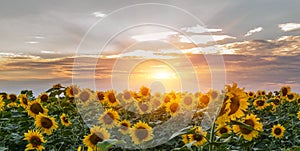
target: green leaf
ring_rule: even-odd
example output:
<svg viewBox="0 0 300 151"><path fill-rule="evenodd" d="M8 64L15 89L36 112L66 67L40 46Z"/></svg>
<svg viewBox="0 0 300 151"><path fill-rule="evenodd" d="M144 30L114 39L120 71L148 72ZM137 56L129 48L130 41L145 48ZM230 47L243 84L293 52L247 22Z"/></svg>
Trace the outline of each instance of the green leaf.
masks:
<svg viewBox="0 0 300 151"><path fill-rule="evenodd" d="M125 142L121 140L113 139L107 139L107 140L100 142L97 144L97 150L102 151L107 151L113 146L117 144L124 144Z"/></svg>

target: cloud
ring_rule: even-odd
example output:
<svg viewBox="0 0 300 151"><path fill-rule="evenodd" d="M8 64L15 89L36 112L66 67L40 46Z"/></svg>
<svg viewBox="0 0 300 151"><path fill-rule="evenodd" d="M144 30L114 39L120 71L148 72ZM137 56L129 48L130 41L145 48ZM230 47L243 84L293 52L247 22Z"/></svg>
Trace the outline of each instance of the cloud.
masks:
<svg viewBox="0 0 300 151"><path fill-rule="evenodd" d="M286 32L290 31L299 30L300 28L300 23L286 23L284 24L279 24L278 26L282 31Z"/></svg>
<svg viewBox="0 0 300 151"><path fill-rule="evenodd" d="M188 36L179 35L180 39L179 41L183 43L194 43L198 45L199 44L207 44L209 42L220 41L226 39L236 39L236 38L231 36L225 35L194 35L187 37Z"/></svg>
<svg viewBox="0 0 300 151"><path fill-rule="evenodd" d="M264 29L262 27L258 27L256 28L255 28L247 32L244 36L247 36L245 37L250 36L255 33L260 32Z"/></svg>
<svg viewBox="0 0 300 151"><path fill-rule="evenodd" d="M102 18L107 16L107 15L101 12L93 12L91 15L95 16L93 17Z"/></svg>
<svg viewBox="0 0 300 151"><path fill-rule="evenodd" d="M221 29L211 29L201 26L198 24L196 26L190 27L185 27L181 28L181 30L191 33L199 33L214 32L220 32L223 30Z"/></svg>
<svg viewBox="0 0 300 151"><path fill-rule="evenodd" d="M46 54L53 54L57 52L52 51L48 51L42 50L41 53Z"/></svg>
<svg viewBox="0 0 300 151"><path fill-rule="evenodd" d="M169 36L179 34L176 32L159 32L159 33L143 34L139 35L135 35L130 38L134 38L133 39L140 42L145 41L151 41L160 40L167 39Z"/></svg>
<svg viewBox="0 0 300 151"><path fill-rule="evenodd" d="M37 44L41 42L36 41L27 41L24 43L29 44Z"/></svg>

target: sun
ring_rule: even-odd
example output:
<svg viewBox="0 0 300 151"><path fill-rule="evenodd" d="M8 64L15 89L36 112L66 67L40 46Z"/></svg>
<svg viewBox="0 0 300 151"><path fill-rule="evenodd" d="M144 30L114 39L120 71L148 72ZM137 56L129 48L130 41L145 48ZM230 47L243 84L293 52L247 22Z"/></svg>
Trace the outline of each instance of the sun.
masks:
<svg viewBox="0 0 300 151"><path fill-rule="evenodd" d="M157 79L172 79L176 78L176 75L173 75L175 74L169 71L158 71L154 73L153 72L152 78Z"/></svg>

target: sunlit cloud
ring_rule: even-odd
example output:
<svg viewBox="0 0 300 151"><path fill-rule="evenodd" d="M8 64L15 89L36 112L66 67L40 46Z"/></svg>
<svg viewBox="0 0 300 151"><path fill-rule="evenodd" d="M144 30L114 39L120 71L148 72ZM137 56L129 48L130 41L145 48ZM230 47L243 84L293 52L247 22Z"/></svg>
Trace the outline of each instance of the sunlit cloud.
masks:
<svg viewBox="0 0 300 151"><path fill-rule="evenodd" d="M0 59L11 58L19 58L26 59L26 58L37 59L41 57L39 56L29 55L21 53L17 53L5 52L0 52Z"/></svg>
<svg viewBox="0 0 300 151"><path fill-rule="evenodd" d="M226 39L236 39L236 38L231 36L225 35L193 35L188 37L186 36L181 35L179 36L180 38L180 42L185 43L190 43L201 44L205 44L209 42L218 41Z"/></svg>
<svg viewBox="0 0 300 151"><path fill-rule="evenodd" d="M213 32L220 32L223 30L221 29L212 29L201 26L198 24L196 26L190 27L185 27L181 28L181 30L191 33L198 33Z"/></svg>
<svg viewBox="0 0 300 151"><path fill-rule="evenodd" d="M140 35L135 35L131 37L133 39L140 42L144 41L148 41L163 40L167 39L169 36L179 34L176 32L161 32L157 33L144 34Z"/></svg>
<svg viewBox="0 0 300 151"><path fill-rule="evenodd" d="M46 54L53 54L57 52L51 51L42 50L41 53Z"/></svg>
<svg viewBox="0 0 300 151"><path fill-rule="evenodd" d="M250 36L255 33L260 32L264 29L262 27L258 27L253 29L252 29L245 34L244 36L247 36L245 37Z"/></svg>
<svg viewBox="0 0 300 151"><path fill-rule="evenodd" d="M93 12L91 15L95 16L93 17L102 18L107 16L107 15L101 12Z"/></svg>
<svg viewBox="0 0 300 151"><path fill-rule="evenodd" d="M45 39L45 37L43 36L35 36L32 38L39 39Z"/></svg>
<svg viewBox="0 0 300 151"><path fill-rule="evenodd" d="M27 41L24 43L29 44L37 44L41 42L36 41Z"/></svg>
<svg viewBox="0 0 300 151"><path fill-rule="evenodd" d="M285 32L290 31L299 30L300 28L300 23L286 23L284 24L279 24L278 26L281 30Z"/></svg>

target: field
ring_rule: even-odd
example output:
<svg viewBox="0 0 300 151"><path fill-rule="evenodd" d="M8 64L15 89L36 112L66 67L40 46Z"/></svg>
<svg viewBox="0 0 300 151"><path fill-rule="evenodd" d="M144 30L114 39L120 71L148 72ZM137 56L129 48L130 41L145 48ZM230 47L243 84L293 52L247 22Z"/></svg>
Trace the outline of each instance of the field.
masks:
<svg viewBox="0 0 300 151"><path fill-rule="evenodd" d="M89 89L80 88L75 85L64 87L58 84L38 96L34 96L31 90L22 90L19 94L11 94L4 92L0 93L0 150L18 151L23 150L44 150L63 151L70 150L74 151L99 150L210 150L298 150L300 145L299 135L300 131L300 95L293 92L289 86L283 86L272 92L261 90L246 92L244 88L240 88L237 84L227 85L222 93L212 89L208 92L199 92L195 93L181 92L153 93L148 87L142 86L139 91L124 90L123 92L117 92L113 90L101 91L93 91Z"/></svg>

